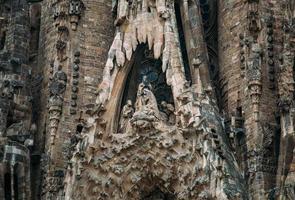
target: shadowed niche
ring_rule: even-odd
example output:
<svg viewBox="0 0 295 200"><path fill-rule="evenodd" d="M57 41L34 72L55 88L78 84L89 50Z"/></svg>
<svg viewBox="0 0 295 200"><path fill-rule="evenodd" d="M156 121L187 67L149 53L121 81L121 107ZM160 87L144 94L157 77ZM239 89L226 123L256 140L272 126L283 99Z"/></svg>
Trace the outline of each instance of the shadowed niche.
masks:
<svg viewBox="0 0 295 200"><path fill-rule="evenodd" d="M174 196L168 193L163 193L165 192L161 191L157 186L153 191L147 194L143 193L142 194L141 200L173 200L175 199Z"/></svg>
<svg viewBox="0 0 295 200"><path fill-rule="evenodd" d="M147 81L151 84L152 88L152 92L153 92L159 105L162 101L166 101L167 103L174 104L172 94L171 87L166 84L166 80L165 73L162 72L162 62L160 59L156 60L153 57L153 53L144 45L138 48L138 53L131 70L129 73L124 91L123 100L121 107L124 106L127 100L131 100L134 103L136 99L137 89L138 91L138 86L143 80L144 75L147 77Z"/></svg>
<svg viewBox="0 0 295 200"><path fill-rule="evenodd" d="M143 104L146 108L152 105L155 110L161 115L156 117L158 120L162 116L168 123L168 121L173 124L175 120L172 115L174 112L174 101L172 92L171 87L167 84L166 79L166 73L163 73L162 68L162 63L161 59L154 59L153 51L150 51L146 45L140 45L136 51L136 55L133 62L130 66L130 70L127 76L122 96L122 100L120 104L120 115L119 119L120 121L118 129L120 133L124 133L130 121L129 121L133 116L134 111L138 111L139 107L142 109ZM145 112L149 112L153 110L151 107L145 111ZM145 96L147 91L149 93L149 97ZM146 116L146 113L140 117ZM145 92L142 91L144 87ZM146 105L148 102L149 106Z"/></svg>

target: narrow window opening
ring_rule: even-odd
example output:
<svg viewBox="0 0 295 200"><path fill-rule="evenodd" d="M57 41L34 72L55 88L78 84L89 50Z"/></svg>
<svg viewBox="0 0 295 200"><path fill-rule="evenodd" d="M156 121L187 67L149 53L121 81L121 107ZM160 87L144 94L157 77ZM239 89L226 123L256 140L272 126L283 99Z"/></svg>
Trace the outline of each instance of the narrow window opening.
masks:
<svg viewBox="0 0 295 200"><path fill-rule="evenodd" d="M4 177L5 181L4 179L4 190L5 200L10 200L12 199L11 186L11 175L10 173L6 173Z"/></svg>
<svg viewBox="0 0 295 200"><path fill-rule="evenodd" d="M83 129L83 125L79 124L78 124L76 128L76 132L79 133L81 133Z"/></svg>
<svg viewBox="0 0 295 200"><path fill-rule="evenodd" d="M218 30L217 32L218 27L217 12L218 14L217 4L217 0L199 0L201 9L202 20L205 37L206 42L209 56L209 71L212 82L215 89L215 92L219 106L220 108L221 106L221 101L222 97L221 90L219 83L219 76L218 55Z"/></svg>
<svg viewBox="0 0 295 200"><path fill-rule="evenodd" d="M237 110L237 115L240 117L242 117L242 107L238 107Z"/></svg>
<svg viewBox="0 0 295 200"><path fill-rule="evenodd" d="M19 198L18 199L19 195L19 187L18 189L19 185L18 178L18 173L17 168L18 170L17 164L14 168L14 170L15 168L13 177L14 181L13 187L14 195L14 199L18 200Z"/></svg>
<svg viewBox="0 0 295 200"><path fill-rule="evenodd" d="M278 158L280 154L280 150L281 134L281 120L279 115L277 116L276 117L276 123L277 123L279 128L276 129L275 134L274 140L275 142L275 152L276 158Z"/></svg>
<svg viewBox="0 0 295 200"><path fill-rule="evenodd" d="M6 34L6 32L5 31L1 31L1 28L0 31L0 50L3 50L5 46Z"/></svg>
<svg viewBox="0 0 295 200"><path fill-rule="evenodd" d="M31 35L30 42L30 53L31 59L35 57L37 55L39 42L39 36L41 20L41 9L40 5L36 4L37 5L32 5L30 11L30 18L31 24L30 37Z"/></svg>
<svg viewBox="0 0 295 200"><path fill-rule="evenodd" d="M181 51L182 56L183 60L184 67L186 79L189 81L191 81L191 74L190 70L188 57L186 43L185 38L184 31L182 23L180 7L178 3L175 3L175 11L177 24L179 35L179 39Z"/></svg>
<svg viewBox="0 0 295 200"><path fill-rule="evenodd" d="M15 123L15 118L14 120L13 113L11 112L9 112L7 116L7 123L6 127L8 128L10 126L14 123Z"/></svg>

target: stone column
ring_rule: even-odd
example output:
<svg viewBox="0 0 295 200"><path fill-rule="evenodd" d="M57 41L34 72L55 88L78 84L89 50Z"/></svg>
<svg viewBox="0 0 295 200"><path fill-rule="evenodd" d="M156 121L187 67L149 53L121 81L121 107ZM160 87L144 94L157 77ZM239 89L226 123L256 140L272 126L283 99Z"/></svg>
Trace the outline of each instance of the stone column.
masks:
<svg viewBox="0 0 295 200"><path fill-rule="evenodd" d="M248 165L245 168L245 178L249 177L248 182L250 195L255 199L264 199L268 191L274 187L276 166L275 144L276 142L274 138L276 133L277 123L275 113L277 111L277 97L275 93L274 82L274 67L272 56L276 50L276 42L271 33L276 33L275 27L276 23L275 19L274 10L277 5L276 3L257 0L248 0L246 1L231 1L219 2L219 50L220 82L222 102L225 116L229 119L238 115L243 118L245 122L241 126L244 130L246 141L244 145L247 149L247 153L242 154L243 162ZM273 108L274 110L268 109Z"/></svg>
<svg viewBox="0 0 295 200"><path fill-rule="evenodd" d="M49 162L45 163L49 169L47 179L45 182L46 187L51 187L54 183L50 180L56 180L55 174L59 174L58 188L63 186L63 179L71 157L71 151L69 151L71 144L70 138L75 134L78 124L82 124L87 115L86 110L91 109L95 102L96 94L96 89L102 77L102 73L109 47L112 41L113 33L113 19L111 15L111 7L112 2L108 0L99 1L85 0L56 1L56 0L42 1L41 31L39 63L43 67L44 81L43 98L41 103L43 112L47 114L41 117L39 123L41 126L40 134L44 130L46 133L45 152L49 158ZM46 194L41 198L47 198L56 199L60 192L51 193L47 190ZM60 99L57 105L52 105L54 95ZM50 142L50 133L52 137ZM45 106L51 106L51 108Z"/></svg>
<svg viewBox="0 0 295 200"><path fill-rule="evenodd" d="M200 4L199 1L190 1L184 0L180 6L182 18L182 22L184 29L185 39L186 45L189 61L191 72L192 80L193 84L196 84L200 90L207 90L211 85L209 70L209 57L205 41L205 37L202 20ZM203 91L198 91L199 93Z"/></svg>

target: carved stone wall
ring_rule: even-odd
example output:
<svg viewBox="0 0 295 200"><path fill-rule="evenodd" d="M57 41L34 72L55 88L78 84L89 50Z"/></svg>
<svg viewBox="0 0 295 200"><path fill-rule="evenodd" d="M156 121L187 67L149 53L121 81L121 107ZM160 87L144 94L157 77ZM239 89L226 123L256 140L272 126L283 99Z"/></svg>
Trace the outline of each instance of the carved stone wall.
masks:
<svg viewBox="0 0 295 200"><path fill-rule="evenodd" d="M30 34L30 9L28 4L25 0L17 1L0 1L1 14L1 34L0 63L0 90L1 94L0 101L0 119L1 123L0 134L0 177L1 185L0 183L1 199L30 199L32 196L32 191L30 186L31 182L31 156L34 150L35 137L37 130L36 122L33 118L33 113L32 109L34 96L31 90L35 79L32 73L31 61L29 58Z"/></svg>
<svg viewBox="0 0 295 200"><path fill-rule="evenodd" d="M279 200L295 199L294 81L295 57L295 5L294 0L133 0L0 0L0 199L44 199L48 200L119 199L149 200L154 199L240 199Z"/></svg>
<svg viewBox="0 0 295 200"><path fill-rule="evenodd" d="M64 197L63 190L63 179L66 173L72 152L70 150L74 143L73 139L75 136L79 125L84 126L84 122L87 116L87 111L92 108L95 101L96 88L100 81L104 63L106 56L113 34L112 17L109 18L108 10L111 10L111 5L109 1L102 2L86 1L42 1L42 7L39 62L44 68L43 72L44 76L42 91L42 95L41 110L45 115L40 116L39 121L42 131L46 132L45 141L45 148L43 156L42 172L44 177L49 174L48 179L43 179L43 190L42 198L56 199ZM51 196L46 193L46 188L56 187ZM100 34L99 38L95 37Z"/></svg>

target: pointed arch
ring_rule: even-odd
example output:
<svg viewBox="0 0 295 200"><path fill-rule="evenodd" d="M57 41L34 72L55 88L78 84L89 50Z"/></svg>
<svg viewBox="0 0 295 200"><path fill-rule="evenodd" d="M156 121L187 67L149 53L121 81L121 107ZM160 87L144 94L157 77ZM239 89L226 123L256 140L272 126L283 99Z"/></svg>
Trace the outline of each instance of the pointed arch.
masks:
<svg viewBox="0 0 295 200"><path fill-rule="evenodd" d="M173 98L171 86L168 85L166 79L166 74L161 70L162 62L161 58L156 60L146 44L140 44L137 48L130 61L125 64L119 71L114 81L113 89L111 95L107 108L108 117L110 117L109 126L107 129L110 133L118 133L118 129L122 107L124 106L127 100L131 100L135 104L138 86L142 80L143 76L147 76L148 80L152 86L152 91L155 95L158 105L160 105L163 101L168 103L174 105L174 100Z"/></svg>

